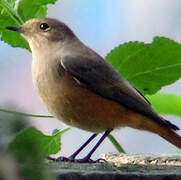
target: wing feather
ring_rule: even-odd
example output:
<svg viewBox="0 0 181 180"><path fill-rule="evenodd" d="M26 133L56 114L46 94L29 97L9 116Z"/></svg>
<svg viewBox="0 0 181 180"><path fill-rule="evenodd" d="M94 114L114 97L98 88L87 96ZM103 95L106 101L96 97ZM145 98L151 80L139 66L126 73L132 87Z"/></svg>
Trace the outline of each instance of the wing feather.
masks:
<svg viewBox="0 0 181 180"><path fill-rule="evenodd" d="M68 72L79 81L87 88L105 98L115 101L120 104L123 105L132 110L143 114L160 123L175 130L178 129L175 125L171 124L169 121L165 120L154 112L150 104L146 98L125 79L118 74L113 68L100 57L98 55L98 59L91 59L84 57L79 56L75 57L67 56L61 59L61 63L65 70Z"/></svg>

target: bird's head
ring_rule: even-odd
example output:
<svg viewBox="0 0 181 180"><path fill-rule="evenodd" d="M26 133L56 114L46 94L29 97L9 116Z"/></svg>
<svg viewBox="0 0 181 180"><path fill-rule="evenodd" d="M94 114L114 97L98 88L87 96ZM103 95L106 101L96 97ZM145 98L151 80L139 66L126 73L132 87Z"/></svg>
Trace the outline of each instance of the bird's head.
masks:
<svg viewBox="0 0 181 180"><path fill-rule="evenodd" d="M32 46L38 48L45 45L57 44L54 42L62 43L67 39L73 38L74 37L74 33L70 30L70 28L63 23L55 19L51 18L36 18L38 19L33 19L29 20L21 26L20 27L16 27L8 26L7 29L15 31L21 33L23 37L27 40L29 44L31 49L32 49Z"/></svg>

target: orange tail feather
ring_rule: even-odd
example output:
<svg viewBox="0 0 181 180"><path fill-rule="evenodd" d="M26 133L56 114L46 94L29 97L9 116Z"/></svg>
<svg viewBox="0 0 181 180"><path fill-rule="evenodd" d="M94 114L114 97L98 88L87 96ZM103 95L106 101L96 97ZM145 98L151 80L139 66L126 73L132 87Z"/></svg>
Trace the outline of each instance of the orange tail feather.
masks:
<svg viewBox="0 0 181 180"><path fill-rule="evenodd" d="M181 149L181 136L177 134L174 130L168 128L162 127L161 126L159 133L157 132L159 135L168 141L172 144Z"/></svg>
<svg viewBox="0 0 181 180"><path fill-rule="evenodd" d="M175 130L171 127L167 127L162 124L150 119L146 117L142 117L144 118L135 118L130 125L132 127L137 129L144 130L154 133L158 134L160 136L172 144L181 149L181 136L175 132ZM177 127L176 129L180 129L178 127L174 125L169 122L171 125Z"/></svg>

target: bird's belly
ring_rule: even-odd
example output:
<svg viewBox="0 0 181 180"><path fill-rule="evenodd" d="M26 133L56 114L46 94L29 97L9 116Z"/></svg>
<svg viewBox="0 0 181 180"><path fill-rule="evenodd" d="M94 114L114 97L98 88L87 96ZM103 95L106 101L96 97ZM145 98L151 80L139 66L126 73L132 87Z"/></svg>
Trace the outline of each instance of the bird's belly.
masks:
<svg viewBox="0 0 181 180"><path fill-rule="evenodd" d="M65 74L62 78L56 81L47 81L47 78L39 78L39 80L36 80L36 85L40 96L47 107L47 108L52 115L67 124L71 126L77 127L86 130L94 132L100 132L104 131L108 129L117 128L121 126L129 126L129 123L134 122L134 119L140 119L139 114L130 110L111 100L102 97L89 90L85 87L77 83L69 74ZM45 85L39 85L43 84L38 81L42 81L46 79L46 82L42 83Z"/></svg>

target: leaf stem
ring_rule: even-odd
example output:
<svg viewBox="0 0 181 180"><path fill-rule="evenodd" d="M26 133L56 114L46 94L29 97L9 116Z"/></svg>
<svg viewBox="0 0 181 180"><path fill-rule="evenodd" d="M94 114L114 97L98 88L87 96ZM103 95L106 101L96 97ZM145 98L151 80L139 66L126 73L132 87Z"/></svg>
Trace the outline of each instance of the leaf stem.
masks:
<svg viewBox="0 0 181 180"><path fill-rule="evenodd" d="M114 137L111 133L110 135L109 133L108 138L114 146L118 151L118 152L123 153L125 153L125 151Z"/></svg>
<svg viewBox="0 0 181 180"><path fill-rule="evenodd" d="M53 116L47 115L40 115L25 113L19 112L11 110L3 109L0 108L0 112L8 113L18 115L30 117L43 118L53 118Z"/></svg>
<svg viewBox="0 0 181 180"><path fill-rule="evenodd" d="M66 128L60 131L58 130L59 131L52 135L53 136L59 136L60 134L64 134L65 133L71 129L71 127L67 127L69 128Z"/></svg>

